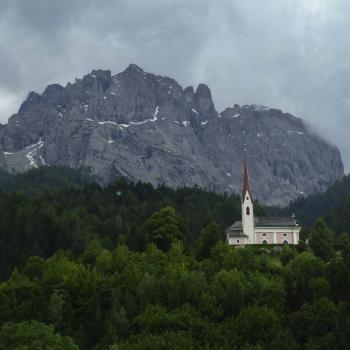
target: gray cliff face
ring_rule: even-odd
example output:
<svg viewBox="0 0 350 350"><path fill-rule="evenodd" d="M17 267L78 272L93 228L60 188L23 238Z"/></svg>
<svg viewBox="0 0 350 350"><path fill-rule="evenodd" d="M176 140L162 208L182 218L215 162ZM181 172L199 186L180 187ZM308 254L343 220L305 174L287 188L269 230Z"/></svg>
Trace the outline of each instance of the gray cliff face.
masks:
<svg viewBox="0 0 350 350"><path fill-rule="evenodd" d="M301 195L324 190L345 173L338 149L307 130L301 120L278 110L255 105L243 106L235 105L219 114L216 110L208 86L200 84L195 91L192 86L184 89L173 79L147 73L135 65L131 65L123 72L112 76L110 71L95 70L65 87L56 84L48 86L42 95L31 92L16 114L10 118L8 124L0 127L0 167L12 172L21 172L34 167L49 165L65 165L75 168L87 167L101 182L107 183L120 175L135 181L139 180L157 185L163 183L173 187L197 185L214 191L238 193L241 189L243 160L248 159L253 195L265 204L283 205Z"/></svg>

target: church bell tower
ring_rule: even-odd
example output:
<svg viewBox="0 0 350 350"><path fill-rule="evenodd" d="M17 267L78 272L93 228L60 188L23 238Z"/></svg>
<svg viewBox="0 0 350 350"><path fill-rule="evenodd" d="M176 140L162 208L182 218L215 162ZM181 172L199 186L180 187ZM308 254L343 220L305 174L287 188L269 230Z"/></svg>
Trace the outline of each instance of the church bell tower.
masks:
<svg viewBox="0 0 350 350"><path fill-rule="evenodd" d="M248 236L248 244L254 244L255 242L254 214L253 201L250 189L247 163L245 160L244 165L243 185L242 196L242 200L241 204L242 208L242 225L243 233Z"/></svg>

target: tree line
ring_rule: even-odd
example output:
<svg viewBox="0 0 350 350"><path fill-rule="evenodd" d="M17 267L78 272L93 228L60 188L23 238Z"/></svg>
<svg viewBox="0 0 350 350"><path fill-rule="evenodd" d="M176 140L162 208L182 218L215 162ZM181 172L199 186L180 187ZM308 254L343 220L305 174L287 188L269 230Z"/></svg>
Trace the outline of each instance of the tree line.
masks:
<svg viewBox="0 0 350 350"><path fill-rule="evenodd" d="M326 220L329 226L338 234L350 232L350 175L346 175L343 179L338 181L328 188L325 192L312 194L308 196L303 196L290 203L288 207L284 208L270 208L269 212L279 215L291 215L294 213L302 226L309 228L314 224L318 217L322 217Z"/></svg>
<svg viewBox="0 0 350 350"><path fill-rule="evenodd" d="M195 243L200 231L210 223L214 222L219 225L222 239L224 229L240 217L240 200L238 196L212 193L198 188L184 188L176 190L163 186L155 188L149 184L128 182L123 179L119 179L109 186L104 187L94 182L83 173L64 168L45 167L11 177L7 174L0 178L0 278L9 276L14 267L23 265L28 257L37 255L46 258L53 254L59 249L67 250L76 255L81 253L93 239L99 240L104 248L111 248L118 244L124 244L135 251L142 251L152 239L141 227L147 218L162 208L171 207L177 211L187 250ZM264 209L256 202L256 213L264 213Z"/></svg>

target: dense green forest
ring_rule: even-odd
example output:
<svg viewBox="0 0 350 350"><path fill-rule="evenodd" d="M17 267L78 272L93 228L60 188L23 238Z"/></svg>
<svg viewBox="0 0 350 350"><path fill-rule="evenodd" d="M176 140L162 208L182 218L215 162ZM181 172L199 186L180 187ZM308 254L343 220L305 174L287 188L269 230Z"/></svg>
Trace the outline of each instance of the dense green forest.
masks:
<svg viewBox="0 0 350 350"><path fill-rule="evenodd" d="M341 181L337 181L334 185L330 186L327 191L311 195L307 197L302 197L290 203L288 207L283 209L271 208L270 211L278 215L288 215L295 213L301 224L306 227L312 227L317 218L322 217L326 220L330 227L337 233L350 233L350 175L346 175Z"/></svg>
<svg viewBox="0 0 350 350"><path fill-rule="evenodd" d="M336 236L323 219L317 220L309 234L309 245L303 242L297 247L249 247L238 249L228 246L223 239L223 229L241 217L239 196L220 195L195 188L173 190L163 186L155 188L148 184L133 184L121 179L109 186L101 187L83 174L77 174L66 169L36 169L29 174L0 179L0 260L0 349L107 349L112 350L243 349L248 350L273 349L350 349L350 239L342 235L342 244L335 245ZM267 215L266 210L256 203L255 210L258 215Z"/></svg>
<svg viewBox="0 0 350 350"><path fill-rule="evenodd" d="M76 255L81 254L91 240L97 239L104 248L112 248L119 244L126 244L130 249L141 251L145 249L148 243L154 241L142 228L143 223L154 213L165 207L170 207L176 210L183 232L181 238L185 241L188 249L194 245L202 229L214 221L219 226L221 235L224 229L240 217L240 201L238 196L221 195L205 191L198 188L173 190L164 186L155 189L151 185L140 183L133 184L121 179L109 186L103 187L95 183L84 174L70 169L45 167L14 176L3 176L0 180L0 242L0 277L6 277L11 273L14 267L23 265L28 257L36 255L47 258L59 249L67 250ZM258 215L266 212L257 202L256 211ZM14 187L17 191L13 192Z"/></svg>
<svg viewBox="0 0 350 350"><path fill-rule="evenodd" d="M11 174L0 169L0 191L5 192L18 192L29 195L36 195L45 190L65 189L74 187L75 188L81 188L85 185L94 181L94 178L85 170L77 170L66 167L58 167L52 166L46 167L34 168L23 173Z"/></svg>

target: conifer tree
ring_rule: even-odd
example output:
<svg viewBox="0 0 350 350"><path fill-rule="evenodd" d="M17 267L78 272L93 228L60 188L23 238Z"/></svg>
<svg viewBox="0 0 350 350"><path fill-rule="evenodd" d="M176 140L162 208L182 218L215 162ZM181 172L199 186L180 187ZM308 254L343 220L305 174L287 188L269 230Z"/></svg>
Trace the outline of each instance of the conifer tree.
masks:
<svg viewBox="0 0 350 350"><path fill-rule="evenodd" d="M334 235L330 228L329 228L324 220L321 218L317 220L317 221L310 235L309 244L315 255L326 261L327 261L334 257Z"/></svg>

